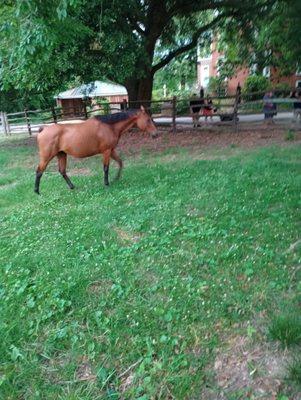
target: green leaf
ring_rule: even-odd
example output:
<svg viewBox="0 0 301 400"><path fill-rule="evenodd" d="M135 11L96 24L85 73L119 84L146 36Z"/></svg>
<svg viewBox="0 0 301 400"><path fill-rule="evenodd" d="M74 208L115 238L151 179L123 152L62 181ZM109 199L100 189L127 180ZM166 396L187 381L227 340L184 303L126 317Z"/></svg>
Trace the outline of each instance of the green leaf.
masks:
<svg viewBox="0 0 301 400"><path fill-rule="evenodd" d="M11 352L11 359L14 361L16 361L20 359L23 359L24 357L20 351L16 346L12 345L10 348Z"/></svg>

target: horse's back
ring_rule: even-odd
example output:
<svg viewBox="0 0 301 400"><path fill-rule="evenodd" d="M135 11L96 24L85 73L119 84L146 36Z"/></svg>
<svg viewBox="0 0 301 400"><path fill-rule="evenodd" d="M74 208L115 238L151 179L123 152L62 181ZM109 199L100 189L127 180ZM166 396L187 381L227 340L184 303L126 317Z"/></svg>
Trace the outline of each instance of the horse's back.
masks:
<svg viewBox="0 0 301 400"><path fill-rule="evenodd" d="M40 152L44 150L51 153L51 154L61 152L80 158L97 154L103 152L106 147L111 147L113 138L111 127L106 124L102 124L94 118L92 118L81 123L54 124L45 126L42 131L38 135L38 141Z"/></svg>

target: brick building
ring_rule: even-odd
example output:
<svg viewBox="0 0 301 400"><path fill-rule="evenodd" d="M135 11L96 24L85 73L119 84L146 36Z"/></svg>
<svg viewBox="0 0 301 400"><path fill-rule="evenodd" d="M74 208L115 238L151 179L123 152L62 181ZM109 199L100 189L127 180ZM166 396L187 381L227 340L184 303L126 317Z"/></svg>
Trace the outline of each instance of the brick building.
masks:
<svg viewBox="0 0 301 400"><path fill-rule="evenodd" d="M216 42L213 42L211 46L210 52L211 53L204 57L198 53L197 70L197 81L199 87L203 86L205 89L208 85L210 77L219 77L218 64L219 60L223 58L223 54L218 51ZM280 77L277 72L276 68L264 68L264 75L270 78L270 79L273 84L282 83L287 83L291 87L301 87L301 71L296 71L296 73L286 77ZM227 79L226 84L226 90L228 94L234 94L236 90L238 83L243 87L246 79L250 74L251 72L249 68L244 68L243 66L237 70L235 74L232 78Z"/></svg>

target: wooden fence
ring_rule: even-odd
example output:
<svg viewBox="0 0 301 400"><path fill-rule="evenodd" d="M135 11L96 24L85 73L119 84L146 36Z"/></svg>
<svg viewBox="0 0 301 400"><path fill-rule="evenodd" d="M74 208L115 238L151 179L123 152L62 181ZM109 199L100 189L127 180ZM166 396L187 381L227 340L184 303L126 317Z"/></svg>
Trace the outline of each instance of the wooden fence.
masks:
<svg viewBox="0 0 301 400"><path fill-rule="evenodd" d="M96 109L84 103L81 109L53 107L42 110L25 110L21 112L13 113L0 112L0 134L11 135L18 133L25 133L31 135L38 132L40 126L46 124L84 120L94 115L111 113L130 108L139 108L142 102L149 111L157 124L167 124L171 126L174 133L176 132L179 117L181 117L181 125L191 125L193 116L190 101L195 99L181 99L174 97L169 99L145 101L133 101L128 104L125 100L123 103L111 102ZM211 97L214 107L217 111L214 115L220 118L220 124L232 124L234 129L237 130L240 115L262 113L262 108L263 102L262 98L263 92L247 94L242 95L238 93L235 96ZM287 105L287 109L291 110L292 104L297 100L285 97L271 99L271 102ZM194 103L194 107L198 106L202 109L206 106L200 101L199 105ZM204 116L199 115L200 119Z"/></svg>

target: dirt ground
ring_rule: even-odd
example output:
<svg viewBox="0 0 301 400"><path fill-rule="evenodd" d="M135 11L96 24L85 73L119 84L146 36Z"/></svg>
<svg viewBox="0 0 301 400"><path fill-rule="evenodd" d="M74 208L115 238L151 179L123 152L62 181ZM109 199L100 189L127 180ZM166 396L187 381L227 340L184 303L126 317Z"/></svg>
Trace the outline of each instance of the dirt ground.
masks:
<svg viewBox="0 0 301 400"><path fill-rule="evenodd" d="M259 124L255 127L240 127L236 133L232 127L218 126L210 126L193 130L179 127L175 135L169 128L159 128L159 137L155 139L150 138L148 134L142 134L138 132L130 132L122 137L118 146L122 152L134 154L142 149L152 152L160 152L175 147L194 149L226 148L230 146L245 148L250 148L266 146L275 144L280 145L285 145L292 142L292 139L287 141L288 129L279 125L266 126ZM296 143L301 143L301 131L293 132L293 142Z"/></svg>
<svg viewBox="0 0 301 400"><path fill-rule="evenodd" d="M135 155L145 151L158 153L171 148L184 148L193 150L210 148L219 149L230 147L238 147L247 149L271 145L286 145L292 143L301 143L301 131L290 131L287 126L277 124L268 126L262 124L244 125L240 124L236 133L232 126L226 126L210 125L195 129L191 129L179 126L175 134L172 132L170 127L158 127L159 137L153 140L149 134L139 132L138 130L133 130L127 133L122 136L118 145L118 150L124 154ZM16 139L13 138L0 142L0 147L36 146L36 137L27 137Z"/></svg>

